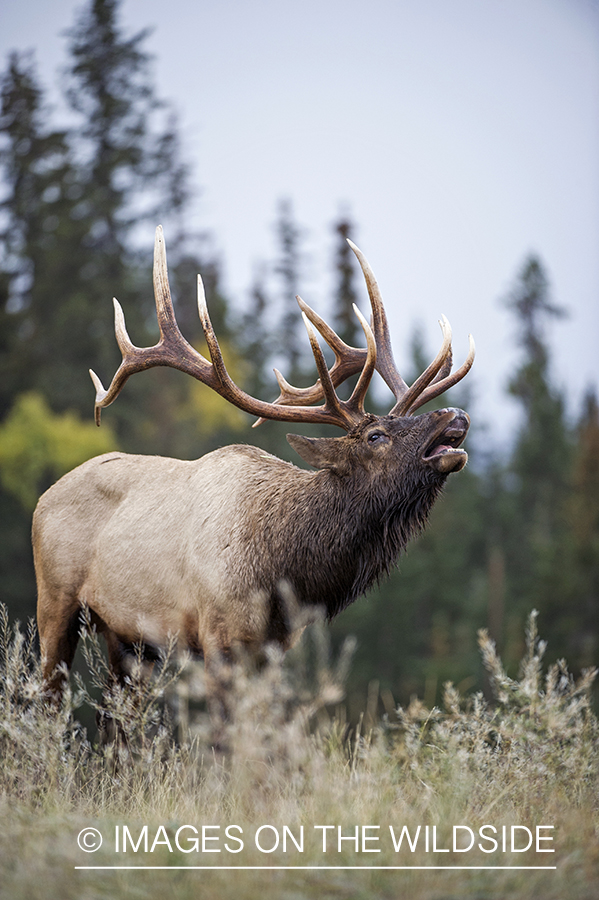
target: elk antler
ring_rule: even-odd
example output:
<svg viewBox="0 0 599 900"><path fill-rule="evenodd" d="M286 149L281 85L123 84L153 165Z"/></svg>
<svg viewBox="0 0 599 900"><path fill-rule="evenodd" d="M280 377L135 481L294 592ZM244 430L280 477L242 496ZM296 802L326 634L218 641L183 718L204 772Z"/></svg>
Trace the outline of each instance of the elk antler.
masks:
<svg viewBox="0 0 599 900"><path fill-rule="evenodd" d="M360 378L349 400L343 402L336 394L334 386L349 376L348 372L339 378L339 368L332 379L311 323L316 315L307 306L302 310L319 375L319 399L325 399L325 405L307 408L305 396L297 405L269 403L253 398L235 385L226 368L208 313L202 280L198 274L198 310L210 356L210 362L191 346L181 333L176 322L168 279L165 244L161 225L156 230L153 278L160 338L155 347L141 348L133 346L126 329L123 311L118 301L114 298L116 339L122 354L122 361L107 391L98 377L91 369L90 374L96 390L95 412L96 424L100 424L101 409L111 404L119 394L128 378L135 373L156 366L167 366L181 370L207 385L237 407L258 417L294 422L319 423L336 425L350 432L365 416L363 403L376 363L377 348L375 339L370 327L359 311L354 307L365 334L368 349L354 352L360 355L360 366L351 368L351 374L361 370Z"/></svg>
<svg viewBox="0 0 599 900"><path fill-rule="evenodd" d="M451 327L444 315L439 322L443 336L442 347L433 361L412 385L408 386L398 371L393 356L387 319L380 291L371 267L363 254L352 241L347 241L358 260L364 275L372 309L371 325L376 345L376 367L396 398L396 402L389 415L400 416L409 415L430 400L438 396L459 382L471 368L475 354L474 340L469 334L469 353L463 365L451 375L452 362ZM315 326L335 354L335 363L329 373L335 386L362 369L368 351L348 346L319 315L315 312L298 296L297 300L303 312ZM276 368L275 373L281 392L275 403L282 405L299 405L315 403L323 399L324 393L320 381L307 388L297 388L289 384ZM262 419L253 424L258 426Z"/></svg>

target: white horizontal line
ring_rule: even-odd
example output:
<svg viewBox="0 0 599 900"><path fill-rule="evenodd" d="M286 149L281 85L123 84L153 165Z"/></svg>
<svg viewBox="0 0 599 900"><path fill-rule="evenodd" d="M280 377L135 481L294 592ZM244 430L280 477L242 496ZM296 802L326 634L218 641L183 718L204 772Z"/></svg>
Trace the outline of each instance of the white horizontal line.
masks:
<svg viewBox="0 0 599 900"><path fill-rule="evenodd" d="M363 866L328 866L324 865L314 866L195 866L188 865L180 866L135 866L122 865L120 866L75 866L74 870L204 870L226 871L237 870L365 870L500 870L556 870L557 866L442 866L427 865L423 866L377 866L373 865Z"/></svg>

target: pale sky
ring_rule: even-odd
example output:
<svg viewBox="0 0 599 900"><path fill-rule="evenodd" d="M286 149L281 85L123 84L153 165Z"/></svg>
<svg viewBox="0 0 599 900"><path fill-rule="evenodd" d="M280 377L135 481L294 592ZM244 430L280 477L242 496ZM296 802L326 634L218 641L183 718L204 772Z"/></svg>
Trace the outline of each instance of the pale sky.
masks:
<svg viewBox="0 0 599 900"><path fill-rule="evenodd" d="M256 264L275 255L273 227L278 199L290 197L299 223L307 230L308 271L298 289L309 303L327 314L332 240L330 226L343 206L357 223L356 241L371 262L385 298L399 367L407 357L407 341L416 322L422 323L431 357L441 341L436 319L444 312L453 326L456 360L466 355L468 331L474 333L478 353L472 375L476 396L473 414L490 422L495 440L501 443L515 422L513 404L504 398L504 387L516 357L512 321L500 303L528 252L539 254L549 272L553 301L569 309L570 317L550 330L555 374L577 412L584 387L598 381L599 297L599 7L597 0L388 0L301 0L219 0L215 2L123 0L121 21L132 31L155 28L145 47L155 55L156 89L179 110L186 154L200 192L191 224L213 231L224 265L225 285L230 297L240 303L246 298ZM0 46L4 66L9 49L35 49L42 81L57 87L57 68L65 62L65 31L81 4L70 0L4 0ZM148 266L154 237L147 228Z"/></svg>

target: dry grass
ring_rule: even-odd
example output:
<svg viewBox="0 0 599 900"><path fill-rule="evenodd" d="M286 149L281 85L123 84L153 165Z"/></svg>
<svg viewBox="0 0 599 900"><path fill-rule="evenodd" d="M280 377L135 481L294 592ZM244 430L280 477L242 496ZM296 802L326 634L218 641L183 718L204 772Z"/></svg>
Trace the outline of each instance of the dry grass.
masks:
<svg viewBox="0 0 599 900"><path fill-rule="evenodd" d="M240 659L231 672L234 713L226 731L227 754L216 755L210 747L210 730L204 714L193 711L203 687L201 669L188 662L181 673L165 663L145 684L133 674L130 691L113 690L108 701L122 738L111 746L92 745L72 714L79 703L96 703L80 682L57 712L42 703L39 665L33 652L33 632L11 631L4 614L0 630L0 896L17 900L121 897L176 898L395 898L406 895L419 900L526 898L590 900L599 896L598 725L588 703L594 672L586 672L576 684L561 662L542 675L543 644L537 639L535 614L530 617L526 653L518 681L508 679L486 634L480 633L481 650L497 700L490 704L479 695L464 699L448 684L443 709L426 709L417 699L365 734L350 730L330 707L338 702L351 648L334 664L329 660L325 630L317 628L301 652L285 662L274 650L262 671L254 672ZM483 824L497 828L550 826L555 853L515 852L452 851L452 825L467 825L477 834ZM172 866L557 866L548 870L381 870L319 869L184 871ZM303 853L288 838L287 852L260 853L253 841L258 826L276 827L282 840L285 825L298 840L304 826ZM192 830L181 832L181 850L176 847L175 833L183 825L219 827L220 842L206 845L222 852L183 852ZM114 853L115 828L126 825L136 841L146 824L150 843L160 839L153 852ZM107 687L102 657L92 635L85 650L92 681ZM347 838L360 826L375 826L365 836L380 838L364 846L382 850L371 854L347 839L338 852L337 825ZM76 846L80 830L92 826L105 836L98 853L85 853ZM168 871L81 871L75 865L170 866ZM413 840L418 826L422 827L416 849L393 850L390 825L397 836L406 825ZM241 827L244 849L236 854L225 849L225 827ZM450 852L425 852L425 827L437 827L437 844ZM325 854L319 825L332 825ZM269 827L261 833L265 849L275 834Z"/></svg>

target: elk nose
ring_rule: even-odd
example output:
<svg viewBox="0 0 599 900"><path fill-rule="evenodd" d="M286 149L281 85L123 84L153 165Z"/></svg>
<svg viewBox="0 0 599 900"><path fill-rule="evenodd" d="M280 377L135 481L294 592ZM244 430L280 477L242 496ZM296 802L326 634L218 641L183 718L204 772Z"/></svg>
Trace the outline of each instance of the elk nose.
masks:
<svg viewBox="0 0 599 900"><path fill-rule="evenodd" d="M455 415L463 417L469 421L469 417L467 413L463 410L459 408L453 407L448 407L436 410L437 415L444 415L449 413L453 413Z"/></svg>
<svg viewBox="0 0 599 900"><path fill-rule="evenodd" d="M454 413L454 417L451 422L451 426L463 432L465 435L469 428L470 424L470 418L466 412L459 408L449 408L448 411Z"/></svg>
<svg viewBox="0 0 599 900"><path fill-rule="evenodd" d="M463 419L468 424L470 424L470 418L467 413L463 410L459 408L451 407L446 411L454 413L456 417Z"/></svg>
<svg viewBox="0 0 599 900"><path fill-rule="evenodd" d="M437 411L437 415L446 417L448 421L451 425L456 427L464 433L469 429L470 423L470 418L466 412L460 408L448 407Z"/></svg>

